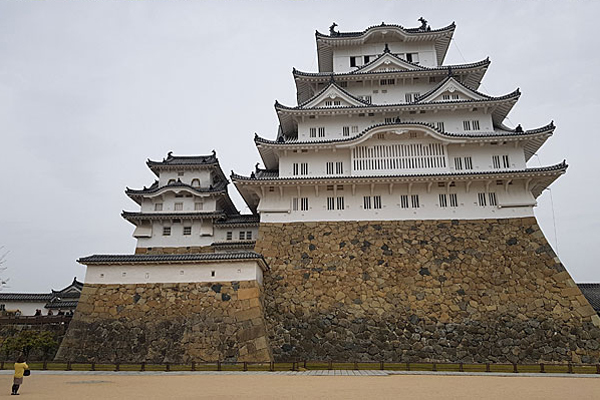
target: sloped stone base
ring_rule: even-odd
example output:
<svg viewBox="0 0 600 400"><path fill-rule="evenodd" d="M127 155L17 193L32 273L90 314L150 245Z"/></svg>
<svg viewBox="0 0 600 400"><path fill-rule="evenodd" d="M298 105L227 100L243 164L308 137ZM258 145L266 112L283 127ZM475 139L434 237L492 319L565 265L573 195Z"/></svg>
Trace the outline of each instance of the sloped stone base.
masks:
<svg viewBox="0 0 600 400"><path fill-rule="evenodd" d="M268 362L272 359L266 333L261 288L256 281L243 282L144 284L116 285L85 285L73 319L55 359L85 362L127 362L186 363L207 361L259 361Z"/></svg>
<svg viewBox="0 0 600 400"><path fill-rule="evenodd" d="M415 361L419 360L461 362L575 362L598 363L600 354L600 320L551 249L534 218L500 220L340 222L261 224L256 250L264 255L271 269L265 276L265 304L269 334L275 360L305 359L316 360Z"/></svg>

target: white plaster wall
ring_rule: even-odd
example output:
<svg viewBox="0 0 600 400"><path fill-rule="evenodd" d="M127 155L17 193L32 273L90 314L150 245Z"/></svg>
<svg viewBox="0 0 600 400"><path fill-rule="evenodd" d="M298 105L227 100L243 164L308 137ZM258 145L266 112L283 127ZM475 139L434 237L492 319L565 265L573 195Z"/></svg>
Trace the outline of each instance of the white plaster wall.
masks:
<svg viewBox="0 0 600 400"><path fill-rule="evenodd" d="M193 179L200 179L200 183L201 187L209 187L213 183L211 174L210 170L205 169L193 170L182 170L181 171L171 170L164 170L160 172L159 183L161 187L165 185L172 179L176 181L179 179L184 183L191 185Z"/></svg>
<svg viewBox="0 0 600 400"><path fill-rule="evenodd" d="M182 190L178 193L184 197L176 197L176 193L172 191L167 192L158 196L144 199L141 206L141 212L155 212L155 203L163 203L162 210L156 212L191 212L195 211L195 203L202 203L202 211L211 212L216 210L216 199L213 195L207 194L203 195L191 194L187 191ZM175 203L183 203L183 211L175 211Z"/></svg>
<svg viewBox="0 0 600 400"><path fill-rule="evenodd" d="M179 223L172 223L165 221L152 221L152 237L149 238L143 237L138 238L137 247L178 247L201 246L208 246L212 244L214 240L214 232L212 220L183 220ZM163 236L163 226L171 226L171 234L168 236ZM191 235L183 235L183 226L192 226Z"/></svg>
<svg viewBox="0 0 600 400"><path fill-rule="evenodd" d="M240 236L240 232L244 232L245 236L249 232L251 232L251 239L243 239L246 240L256 240L258 233L258 227L246 227L242 228L238 227L233 228L233 227L229 228L225 227L216 227L214 233L214 242L223 241L227 241L227 232L232 232L232 241L238 241Z"/></svg>
<svg viewBox="0 0 600 400"><path fill-rule="evenodd" d="M362 56L366 55L375 56L382 54L384 50L386 41L378 43L370 43L362 45L338 47L334 47L333 52L333 68L336 73L351 71L356 68L350 66L350 56ZM405 42L393 41L392 38L387 42L391 52L394 54L405 53L419 53L419 65L428 66L432 67L437 65L437 59L435 54L435 50L433 42Z"/></svg>
<svg viewBox="0 0 600 400"><path fill-rule="evenodd" d="M308 163L308 177L340 176L336 174L332 175L326 175L326 163L341 161L343 165L343 176L385 175L396 174L454 172L454 157L472 157L473 171L499 171L493 168L492 156L499 155L502 163L502 155L509 155L510 169L526 169L526 163L523 148L516 142L497 142L478 144L450 144L446 146L446 168L435 168L403 170L402 171L385 169L375 170L354 171L353 168L350 148L328 149L298 151L289 150L287 152L279 151L279 173L281 177L293 177L293 163ZM372 138L360 144L368 146L383 144L438 143L435 139L428 138L410 139L403 139L406 135L398 135L392 134L382 139Z"/></svg>
<svg viewBox="0 0 600 400"><path fill-rule="evenodd" d="M30 302L4 301L0 301L0 304L5 304L5 310L9 311L13 311L20 310L22 316L34 316L37 308L38 309L42 310L42 315L46 315L47 311L44 307L47 302ZM57 313L54 310L53 313Z"/></svg>
<svg viewBox="0 0 600 400"><path fill-rule="evenodd" d="M257 280L261 285L263 280L263 273L257 261L250 260L246 261L240 261L188 264L154 265L133 265L129 264L104 266L92 265L87 267L85 280L86 284L136 284L169 283L214 282L245 281Z"/></svg>
<svg viewBox="0 0 600 400"><path fill-rule="evenodd" d="M385 118L395 118L399 116L402 122L422 122L435 124L437 122L444 122L444 127L446 132L460 133L471 132L494 132L491 114L485 114L483 109L475 111L460 110L452 111L439 111L435 113L431 111L423 113L398 112L376 113L372 116L366 114L362 118L357 114L350 116L346 115L326 116L322 116L312 119L306 118L298 118L298 139L302 141L314 141L331 139L336 138L344 138L342 126L358 126L358 131L361 132L368 127L385 122ZM463 128L463 121L479 120L480 124L480 131L465 131ZM325 138L310 138L310 127L325 127ZM350 137L357 134L350 133Z"/></svg>
<svg viewBox="0 0 600 400"><path fill-rule="evenodd" d="M357 185L354 195L350 185L345 185L343 190L328 191L326 186L319 186L319 195L317 196L314 187L300 187L300 197L309 197L309 211L292 211L292 197L298 197L297 188L285 188L283 196L279 197L279 191L269 193L260 201L258 209L261 214L261 222L329 221L346 220L405 220L428 219L466 219L509 218L533 216L534 197L529 192L525 192L524 181L516 181L511 185L498 186L494 181L489 187L488 192L495 192L499 206L488 206L482 207L478 205L478 193L486 193L485 183L474 182L467 193L464 183L457 183L455 187L438 187L435 182L428 193L426 184L413 184L409 191L409 184L395 184L390 194L389 185L374 185L372 195L370 185ZM439 207L439 193L457 193L459 207ZM420 208L401 208L400 195L419 194ZM363 209L363 196L381 195L382 209ZM345 205L344 210L327 210L327 197L336 197L343 196ZM503 203L520 207L501 207Z"/></svg>

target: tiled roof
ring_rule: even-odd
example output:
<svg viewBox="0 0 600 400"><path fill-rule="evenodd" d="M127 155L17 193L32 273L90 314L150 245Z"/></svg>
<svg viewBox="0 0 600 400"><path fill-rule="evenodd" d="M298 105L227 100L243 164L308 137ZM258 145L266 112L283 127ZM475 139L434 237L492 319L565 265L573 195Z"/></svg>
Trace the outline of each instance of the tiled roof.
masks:
<svg viewBox="0 0 600 400"><path fill-rule="evenodd" d="M41 302L50 300L55 296L51 293L0 293L0 301L13 301L36 302Z"/></svg>
<svg viewBox="0 0 600 400"><path fill-rule="evenodd" d="M600 283L578 283L577 285L581 291L584 296L598 314L600 311Z"/></svg>
<svg viewBox="0 0 600 400"><path fill-rule="evenodd" d="M265 260L261 254L251 251L237 251L239 252L217 253L174 254L150 255L145 254L125 255L95 255L81 258L76 261L84 265L105 264L121 264L168 263L218 262L219 261L246 260Z"/></svg>
<svg viewBox="0 0 600 400"><path fill-rule="evenodd" d="M193 192L202 193L216 193L226 191L226 187L228 183L228 181L220 183L216 185L208 187L197 187L178 181L163 186L159 186L158 181L155 181L150 187L141 189L134 189L126 188L126 194L131 195L153 194L163 189L178 188L184 188L189 190Z"/></svg>
<svg viewBox="0 0 600 400"><path fill-rule="evenodd" d="M480 171L452 172L425 174L407 174L385 175L359 176L326 176L304 177L299 176L283 177L279 176L278 171L268 170L260 170L252 177L243 176L232 173L232 179L238 181L267 181L271 180L276 181L300 181L323 180L331 181L348 180L373 179L406 178L415 178L454 177L468 177L473 176L496 175L534 173L539 173L565 170L569 167L564 160L563 162L552 166L529 168L518 170L502 170Z"/></svg>
<svg viewBox="0 0 600 400"><path fill-rule="evenodd" d="M260 221L260 216L257 214L247 214L245 215L229 216L224 219L218 220L214 222L214 225L228 226L231 225L258 225Z"/></svg>
<svg viewBox="0 0 600 400"><path fill-rule="evenodd" d="M45 305L45 308L49 309L68 308L73 308L77 307L78 301L56 301L54 302L50 302Z"/></svg>
<svg viewBox="0 0 600 400"><path fill-rule="evenodd" d="M174 212L170 213L154 212L145 213L141 212L133 212L123 211L121 215L125 219L129 221L138 220L151 220L174 219L190 219L213 218L221 218L226 215L223 211L213 212L204 212L200 211L194 212Z"/></svg>
<svg viewBox="0 0 600 400"><path fill-rule="evenodd" d="M215 151L210 155L188 156L173 156L171 152L169 152L166 158L161 161L146 160L149 167L156 166L170 166L175 165L179 166L184 165L206 165L218 163Z"/></svg>
<svg viewBox="0 0 600 400"><path fill-rule="evenodd" d="M407 33L416 34L427 34L448 31L454 30L456 26L454 22L446 27L432 30L428 30L420 28L406 28L400 25L394 24L387 24L383 23L380 25L374 25L367 28L361 32L336 32L332 35L327 35L323 34L318 31L317 30L315 34L317 38L342 38L359 37L365 34L369 31L373 29L389 27L393 28L397 28Z"/></svg>
<svg viewBox="0 0 600 400"><path fill-rule="evenodd" d="M496 138L520 136L527 136L552 131L555 127L553 122L547 125L542 127L524 131L508 130L501 130L492 132L472 133L453 133L440 130L435 126L431 124L423 122L414 122L394 122L375 124L365 129L360 133L355 136L314 141L287 140L283 141L276 140L276 141L266 139L255 135L255 143L259 144L264 144L280 146L293 145L313 145L318 144L341 143L355 140L363 136L373 129L384 126L395 126L418 125L425 126L430 128L445 136L460 138Z"/></svg>
<svg viewBox="0 0 600 400"><path fill-rule="evenodd" d="M434 67L428 67L420 66L421 68L417 70L404 70L382 71L378 71L362 72L361 70L365 67L370 65L385 53L384 53L372 61L355 70L348 72L333 73L329 72L319 72L313 73L300 71L293 68L292 72L294 76L319 77L330 79L332 75L336 78L338 78L355 75L402 73L410 74L411 73L428 71L435 72L442 72L446 73L450 70L458 70L474 68L483 66L487 66L491 63L488 57L484 60L472 63ZM405 60L401 60L407 63L411 63Z"/></svg>

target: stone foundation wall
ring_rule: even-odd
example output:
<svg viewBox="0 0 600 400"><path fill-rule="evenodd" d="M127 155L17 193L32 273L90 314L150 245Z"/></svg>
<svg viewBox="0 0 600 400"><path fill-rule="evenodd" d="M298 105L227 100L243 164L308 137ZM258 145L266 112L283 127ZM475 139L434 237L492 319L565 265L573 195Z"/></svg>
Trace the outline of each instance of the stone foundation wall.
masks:
<svg viewBox="0 0 600 400"><path fill-rule="evenodd" d="M600 319L576 286L550 247L534 218L505 220L442 221L329 222L309 223L261 224L255 251L263 254L271 268L265 275L265 303L270 342L275 360L305 359L322 360L416 361L420 360L461 362L599 362Z"/></svg>
<svg viewBox="0 0 600 400"><path fill-rule="evenodd" d="M0 324L0 352L2 359L7 361L16 360L21 353L20 351L8 351L4 345L6 340L9 338L17 336L25 331L46 332L50 332L53 339L59 344L61 343L69 325L69 320L59 323L28 324L26 323L6 323ZM57 346L48 350L48 352L45 356L42 349L33 349L29 355L28 359L37 361L42 360L46 357L49 361L53 358L58 348Z"/></svg>
<svg viewBox="0 0 600 400"><path fill-rule="evenodd" d="M255 280L246 282L136 284L120 285L85 285L71 324L56 356L56 360L122 362L186 363L208 361L268 361L272 359L265 328L262 289Z"/></svg>

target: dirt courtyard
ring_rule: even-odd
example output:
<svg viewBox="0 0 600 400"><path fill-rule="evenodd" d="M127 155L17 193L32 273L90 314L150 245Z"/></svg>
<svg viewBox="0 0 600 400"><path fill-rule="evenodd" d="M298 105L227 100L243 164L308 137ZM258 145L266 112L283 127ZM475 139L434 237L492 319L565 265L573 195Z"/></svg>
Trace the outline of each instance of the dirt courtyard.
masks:
<svg viewBox="0 0 600 400"><path fill-rule="evenodd" d="M187 399L362 399L370 398L383 399L409 398L414 399L473 399L477 398L494 399L600 399L600 378L550 377L455 376L409 375L379 376L290 376L264 375L174 375L142 376L120 375L35 375L35 370L31 376L26 378L19 394L29 399L162 399L166 398ZM0 394L0 398L9 396L13 376L3 375L5 390Z"/></svg>

